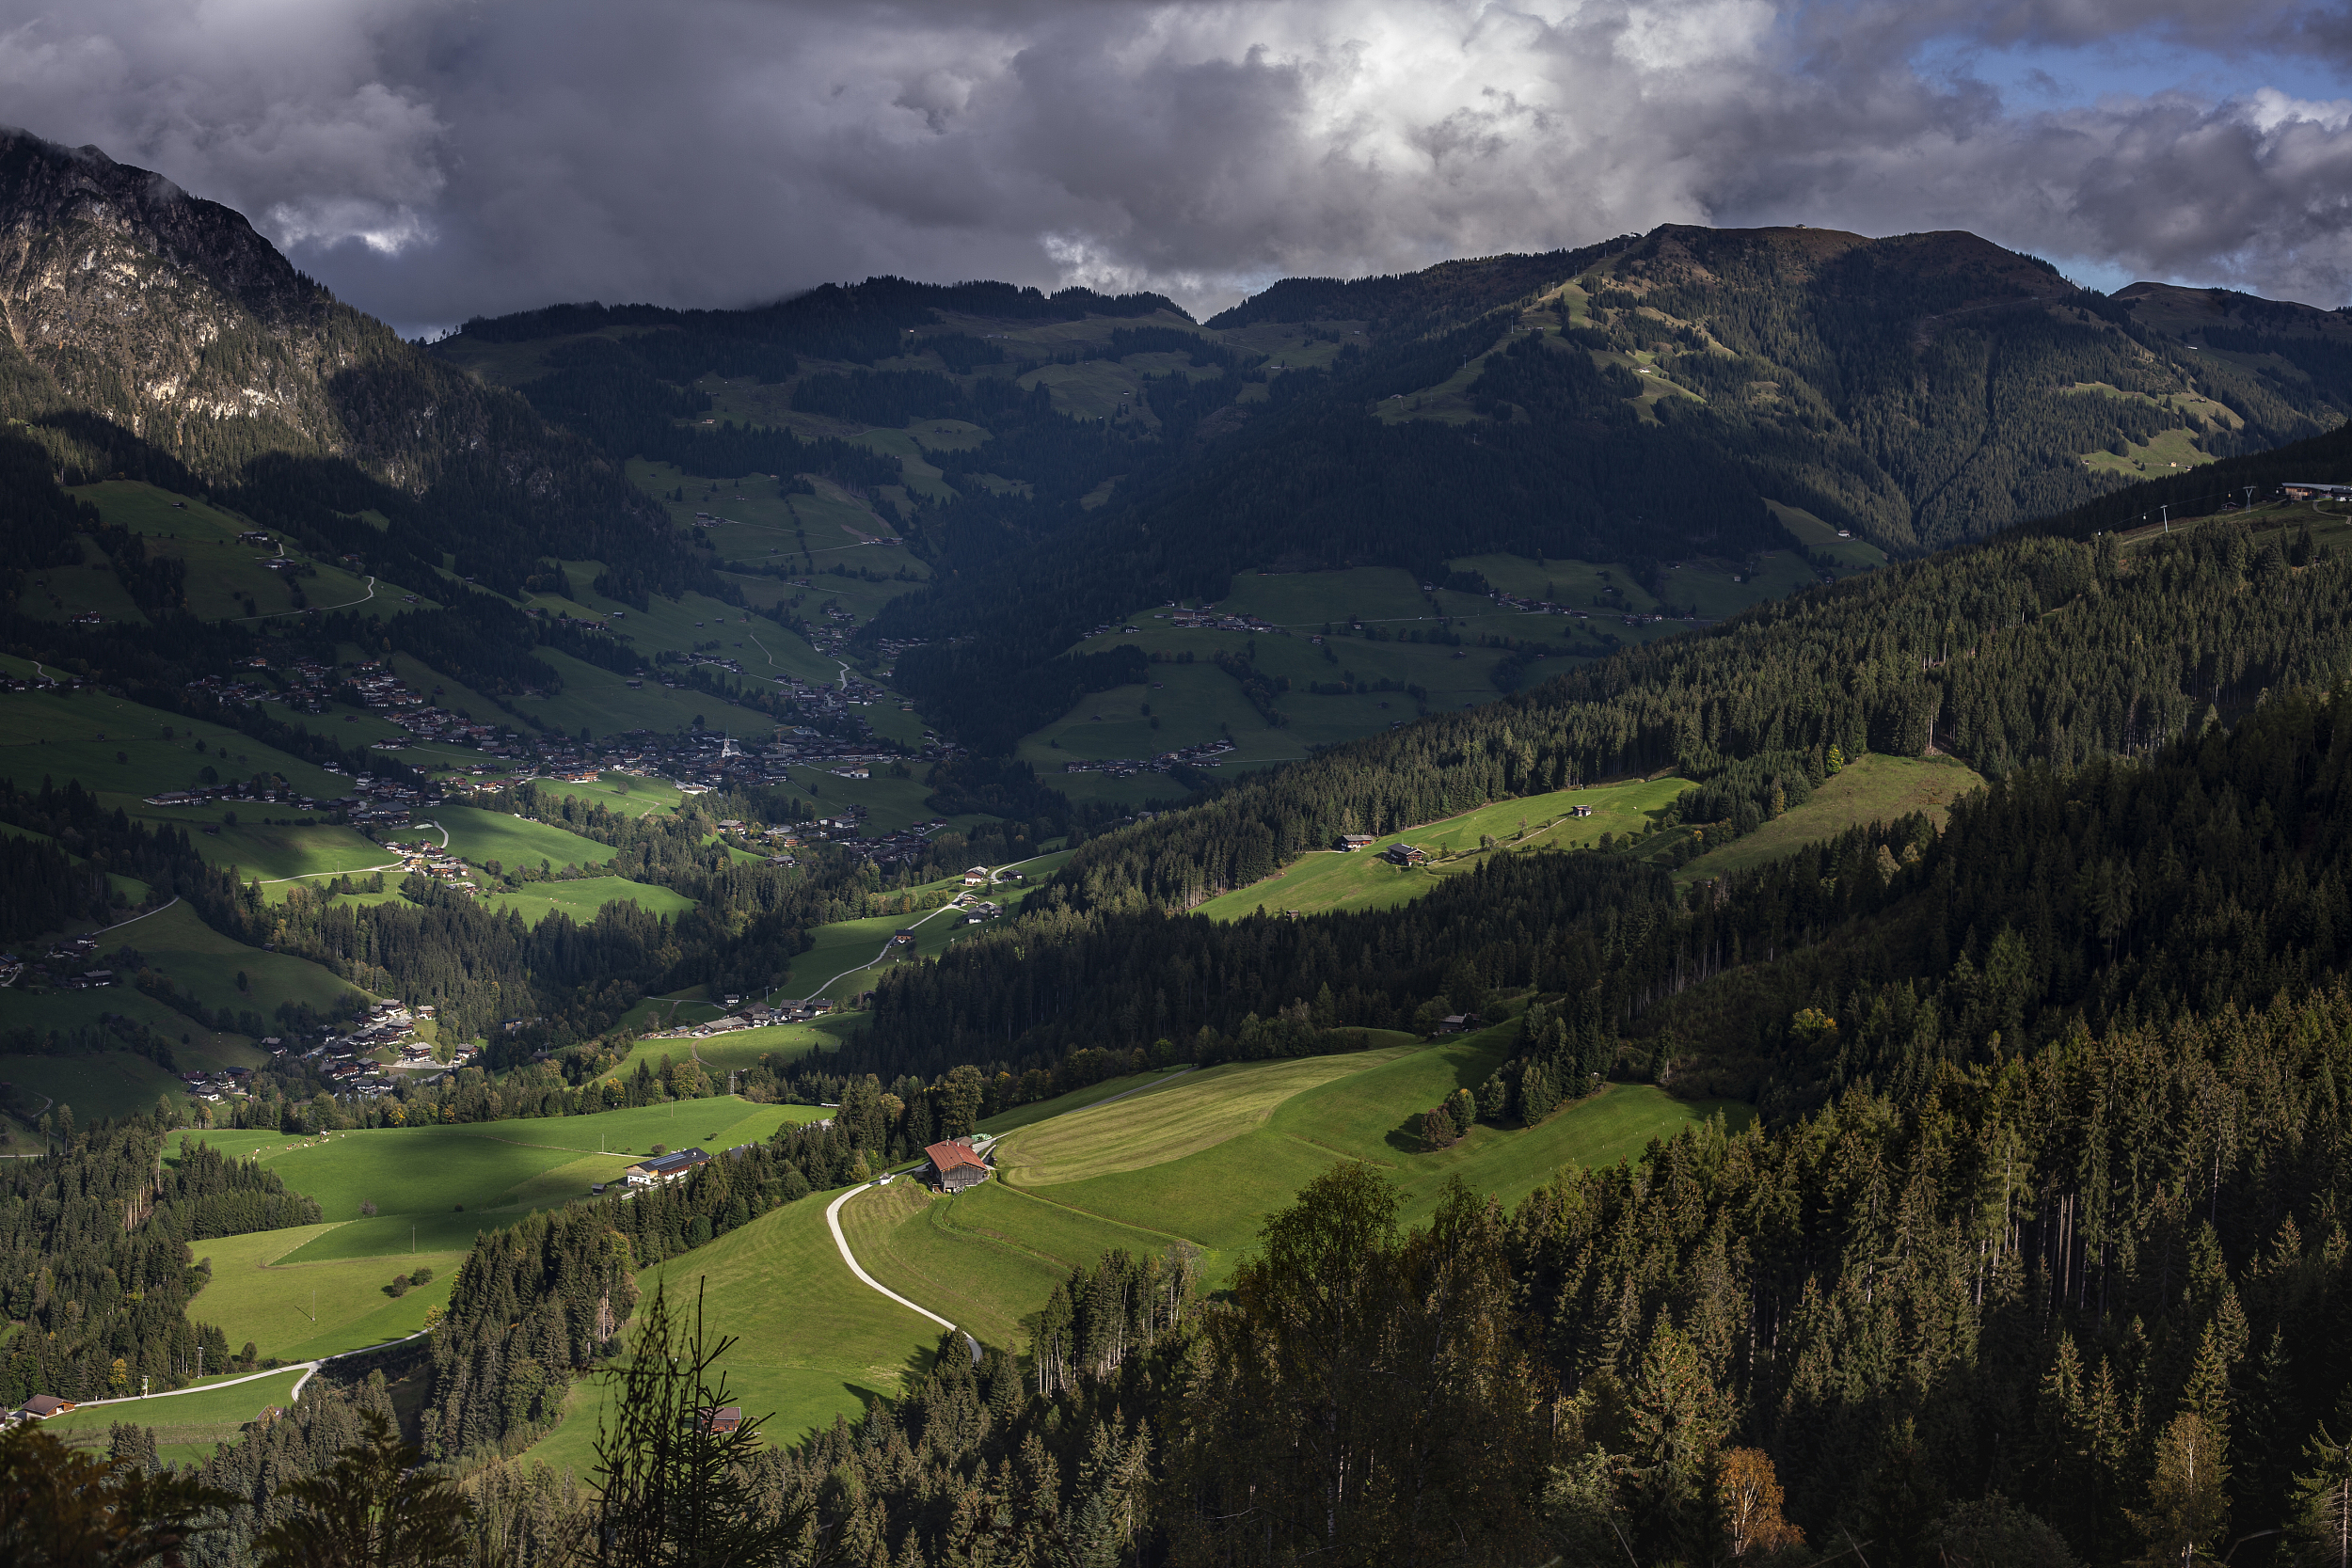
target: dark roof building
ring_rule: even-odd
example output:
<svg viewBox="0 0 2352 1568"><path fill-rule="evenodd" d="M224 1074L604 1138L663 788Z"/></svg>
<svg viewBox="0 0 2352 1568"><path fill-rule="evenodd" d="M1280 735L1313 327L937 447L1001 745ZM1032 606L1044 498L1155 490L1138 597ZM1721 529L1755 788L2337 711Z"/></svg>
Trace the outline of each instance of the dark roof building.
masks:
<svg viewBox="0 0 2352 1568"><path fill-rule="evenodd" d="M630 1186L648 1186L661 1184L683 1178L710 1160L710 1154L698 1148L690 1148L632 1164L624 1173Z"/></svg>

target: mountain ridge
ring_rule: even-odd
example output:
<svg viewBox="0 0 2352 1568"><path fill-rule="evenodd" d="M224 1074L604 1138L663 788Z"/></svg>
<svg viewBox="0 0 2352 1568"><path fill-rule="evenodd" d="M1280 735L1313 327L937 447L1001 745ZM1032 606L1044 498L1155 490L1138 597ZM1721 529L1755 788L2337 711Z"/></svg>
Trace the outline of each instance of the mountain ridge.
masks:
<svg viewBox="0 0 2352 1568"><path fill-rule="evenodd" d="M638 457L712 478L814 472L867 495L932 571L857 629L859 647L900 641L899 688L970 743L999 751L1074 696L1065 657L1089 629L1163 598L1219 596L1232 573L1267 563L1398 565L1434 581L1453 558L1492 552L1623 562L1656 594L1672 561L1797 548L1768 503L1800 509L1902 555L2082 510L2137 481L2321 435L2352 413L2352 319L2309 307L2144 282L2109 297L2071 284L2050 264L1960 230L1880 237L1799 226L1732 230L1676 224L1572 250L1456 261L1382 278L1283 280L1200 324L1156 296L873 278L731 312L570 304L486 320L425 351L302 276L241 216L151 172L18 132L0 135L0 407L40 442L61 475L129 473L221 487L338 552L393 562L410 578L453 570L511 594L562 558L606 561L614 578L667 593L726 563L626 473ZM939 447L916 427L945 418L968 432Z"/></svg>
<svg viewBox="0 0 2352 1568"><path fill-rule="evenodd" d="M300 529L337 550L398 562L408 578L431 579L446 562L487 582L516 583L578 535L656 556L675 554L657 509L585 442L543 421L522 398L452 369L296 270L241 214L94 148L69 149L18 130L0 136L0 410L46 450L54 471L72 483L120 474L216 491L278 526ZM390 520L382 531L349 518L370 509Z"/></svg>

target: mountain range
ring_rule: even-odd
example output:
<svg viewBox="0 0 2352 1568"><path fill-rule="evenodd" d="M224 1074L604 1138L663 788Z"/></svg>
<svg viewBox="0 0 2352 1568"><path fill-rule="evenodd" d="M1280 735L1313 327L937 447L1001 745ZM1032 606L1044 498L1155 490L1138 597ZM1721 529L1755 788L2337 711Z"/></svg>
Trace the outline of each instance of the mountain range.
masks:
<svg viewBox="0 0 2352 1568"><path fill-rule="evenodd" d="M894 680L933 721L984 750L1003 751L1087 684L1063 656L1089 628L1169 597L1218 597L1236 570L1383 564L1438 579L1448 559L1489 551L1626 563L1656 592L1677 559L1740 561L1796 545L1780 519L1791 508L1904 557L2070 512L2159 479L2176 502L2218 505L2228 484L2210 464L2326 436L2352 413L2352 317L2233 293L2141 282L2109 296L2072 285L2048 264L1960 231L1877 239L1808 227L1722 231L1677 225L1571 251L1454 261L1396 277L1285 280L1202 323L1162 297L880 278L736 311L568 304L468 325L430 348L406 341L295 271L241 215L104 155L13 132L0 141L0 405L67 482L121 474L216 493L254 515L418 588L445 572L512 596L567 560L594 559L628 594L713 587L721 555L674 524L627 466L651 459L713 483L752 472L826 476L866 497L933 570L858 629L862 646L904 642Z"/></svg>

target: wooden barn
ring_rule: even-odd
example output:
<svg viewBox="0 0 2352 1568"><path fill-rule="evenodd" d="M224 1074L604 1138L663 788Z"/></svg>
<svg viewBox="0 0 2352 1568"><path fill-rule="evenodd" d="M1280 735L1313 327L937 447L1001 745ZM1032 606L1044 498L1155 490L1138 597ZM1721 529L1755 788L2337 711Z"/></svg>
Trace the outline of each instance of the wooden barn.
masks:
<svg viewBox="0 0 2352 1568"><path fill-rule="evenodd" d="M970 1138L961 1138L930 1146L925 1150L930 1163L925 1180L945 1192L955 1193L986 1180L992 1172L985 1156L976 1150Z"/></svg>

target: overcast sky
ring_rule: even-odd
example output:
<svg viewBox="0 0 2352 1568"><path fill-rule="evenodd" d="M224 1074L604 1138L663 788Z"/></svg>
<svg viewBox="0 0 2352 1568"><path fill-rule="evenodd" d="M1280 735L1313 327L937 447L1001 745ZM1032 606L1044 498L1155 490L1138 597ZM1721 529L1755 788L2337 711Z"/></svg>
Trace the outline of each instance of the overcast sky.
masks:
<svg viewBox="0 0 2352 1568"><path fill-rule="evenodd" d="M2109 289L2138 277L2229 285L2333 307L2352 299L2352 28L2345 7L2288 0L1533 0L1520 6L1398 0L1257 0L1241 6L1072 0L0 0L0 119L163 172L192 192L234 205L340 294L410 331L562 299L733 306L875 274L1161 290L1203 314L1286 275L1399 271L1452 257L1570 245L1664 223L1830 225L1876 234L1959 227L2050 258L2080 281Z"/></svg>

